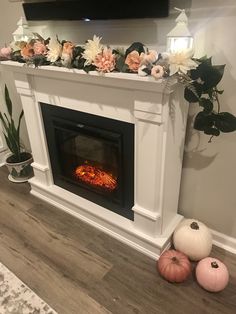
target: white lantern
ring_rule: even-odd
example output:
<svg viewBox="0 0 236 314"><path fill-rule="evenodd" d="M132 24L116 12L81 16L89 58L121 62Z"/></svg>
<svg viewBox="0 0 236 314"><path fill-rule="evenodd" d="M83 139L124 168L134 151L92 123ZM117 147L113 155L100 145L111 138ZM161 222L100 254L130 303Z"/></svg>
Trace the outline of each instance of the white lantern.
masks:
<svg viewBox="0 0 236 314"><path fill-rule="evenodd" d="M27 42L33 38L34 36L30 30L29 29L28 24L24 18L22 17L21 17L17 24L18 26L16 30L14 31L12 35L13 35L14 41L25 41Z"/></svg>
<svg viewBox="0 0 236 314"><path fill-rule="evenodd" d="M175 8L177 10L182 12L179 15L176 19L176 25L167 35L167 52L169 52L173 53L180 52L186 49L190 49L193 48L193 38L188 28L188 19L184 9L183 10Z"/></svg>

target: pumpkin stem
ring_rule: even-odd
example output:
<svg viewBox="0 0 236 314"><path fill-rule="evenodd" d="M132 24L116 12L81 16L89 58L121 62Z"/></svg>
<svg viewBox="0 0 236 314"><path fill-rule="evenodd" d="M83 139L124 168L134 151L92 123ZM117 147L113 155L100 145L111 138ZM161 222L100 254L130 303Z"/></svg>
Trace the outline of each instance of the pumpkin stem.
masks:
<svg viewBox="0 0 236 314"><path fill-rule="evenodd" d="M171 258L172 261L176 263L178 262L177 256L176 258L175 256Z"/></svg>
<svg viewBox="0 0 236 314"><path fill-rule="evenodd" d="M219 266L216 261L212 262L211 263L211 267L214 268L219 268Z"/></svg>
<svg viewBox="0 0 236 314"><path fill-rule="evenodd" d="M191 228L195 230L198 230L199 228L199 226L197 222L192 222L190 225Z"/></svg>

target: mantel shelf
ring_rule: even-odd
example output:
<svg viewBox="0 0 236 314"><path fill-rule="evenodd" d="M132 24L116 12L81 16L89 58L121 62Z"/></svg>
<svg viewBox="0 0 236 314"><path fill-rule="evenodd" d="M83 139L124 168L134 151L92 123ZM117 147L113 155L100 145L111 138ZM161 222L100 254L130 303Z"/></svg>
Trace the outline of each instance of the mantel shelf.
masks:
<svg viewBox="0 0 236 314"><path fill-rule="evenodd" d="M64 67L50 66L42 66L37 68L13 61L1 61L0 63L3 70L27 74L35 76L54 78L59 80L76 81L88 84L99 85L103 85L113 87L136 90L141 90L166 94L170 94L174 85L176 84L176 80L164 79L156 80L151 76L142 77L137 74L115 72L102 74L95 71L91 71L88 73L82 70L74 69L69 69Z"/></svg>

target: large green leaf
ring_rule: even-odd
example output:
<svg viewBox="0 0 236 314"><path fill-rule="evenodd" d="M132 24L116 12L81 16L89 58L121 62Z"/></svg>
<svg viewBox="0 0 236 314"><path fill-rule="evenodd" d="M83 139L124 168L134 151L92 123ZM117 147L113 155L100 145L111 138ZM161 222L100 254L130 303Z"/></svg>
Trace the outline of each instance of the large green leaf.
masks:
<svg viewBox="0 0 236 314"><path fill-rule="evenodd" d="M199 112L195 118L194 124L194 128L197 130L201 131L205 131L205 130L213 127L214 125L214 118L212 114L207 114L206 112L202 111L200 112Z"/></svg>
<svg viewBox="0 0 236 314"><path fill-rule="evenodd" d="M227 112L222 112L220 113L215 115L215 124L218 129L222 132L229 133L227 132L232 132L236 130L236 117L233 115Z"/></svg>
<svg viewBox="0 0 236 314"><path fill-rule="evenodd" d="M6 85L5 86L5 99L8 112L10 116L11 118L12 116L12 102L10 98L8 89Z"/></svg>
<svg viewBox="0 0 236 314"><path fill-rule="evenodd" d="M205 92L214 87L220 82L223 76L224 72L225 65L221 65L219 66L210 66L206 67L205 71L202 73L200 77L202 81L204 81L203 87L203 91L205 91Z"/></svg>
<svg viewBox="0 0 236 314"><path fill-rule="evenodd" d="M212 58L206 58L202 59L196 59L196 61L200 62L200 63L197 68L190 71L190 75L193 80L198 80L196 79L201 78L202 74L211 66L212 66Z"/></svg>

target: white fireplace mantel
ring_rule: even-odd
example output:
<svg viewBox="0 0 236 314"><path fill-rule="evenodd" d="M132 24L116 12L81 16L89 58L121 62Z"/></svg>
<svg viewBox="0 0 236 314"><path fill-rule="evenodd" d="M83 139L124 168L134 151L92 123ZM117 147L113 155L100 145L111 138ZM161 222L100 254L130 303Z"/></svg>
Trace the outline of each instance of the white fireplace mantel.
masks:
<svg viewBox="0 0 236 314"><path fill-rule="evenodd" d="M86 73L81 70L44 66L37 69L11 61L1 62L1 67L6 71L13 72L17 91L20 95L25 115L26 123L34 159L33 167L35 176L30 180L31 193L82 220L100 229L123 242L156 259L163 250L169 246L172 232L183 217L177 213L182 164L182 160L188 107L183 98L183 88L175 82L168 80L155 81L152 77L140 77L134 74L112 73L102 75L95 72ZM70 192L54 184L40 107L40 102L71 109L128 122L135 125L135 187L134 222L111 211Z"/></svg>

